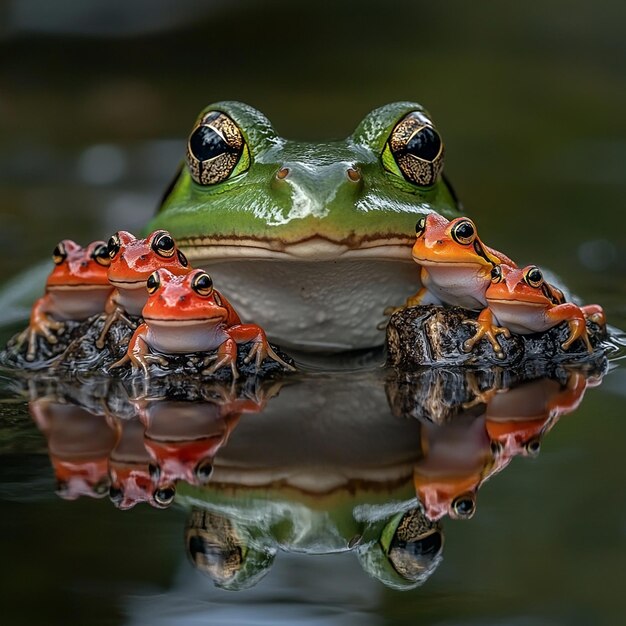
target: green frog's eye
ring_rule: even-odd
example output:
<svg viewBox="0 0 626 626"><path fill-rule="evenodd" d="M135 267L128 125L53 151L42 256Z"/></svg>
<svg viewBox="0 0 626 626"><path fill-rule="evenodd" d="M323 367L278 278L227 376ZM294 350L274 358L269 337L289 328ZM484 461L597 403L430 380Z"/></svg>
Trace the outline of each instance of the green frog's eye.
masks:
<svg viewBox="0 0 626 626"><path fill-rule="evenodd" d="M224 181L230 177L247 147L243 136L238 126L232 119L222 112L214 111L204 115L193 130L189 138L187 146L187 163L192 177L195 182L202 185L213 185Z"/></svg>
<svg viewBox="0 0 626 626"><path fill-rule="evenodd" d="M106 267L110 265L111 259L108 250L108 246L104 244L99 244L93 251L91 256L98 264Z"/></svg>
<svg viewBox="0 0 626 626"><path fill-rule="evenodd" d="M434 184L443 168L444 145L438 132L419 112L412 112L407 115L395 126L388 140L388 144L394 159L403 176L409 181L420 186L430 186Z"/></svg>
<svg viewBox="0 0 626 626"><path fill-rule="evenodd" d="M421 237L424 233L426 228L426 219L427 218L423 217L417 221L415 229L417 238Z"/></svg>
<svg viewBox="0 0 626 626"><path fill-rule="evenodd" d="M491 273L491 282L495 284L499 283L503 280L503 276L501 266L497 265L492 268Z"/></svg>
<svg viewBox="0 0 626 626"><path fill-rule="evenodd" d="M169 485L158 489L152 494L157 505L161 507L165 507L169 506L172 502L175 496L175 489L173 485Z"/></svg>
<svg viewBox="0 0 626 626"><path fill-rule="evenodd" d="M146 287L149 295L153 294L157 291L160 286L160 278L157 270L148 277L146 284Z"/></svg>
<svg viewBox="0 0 626 626"><path fill-rule="evenodd" d="M524 448L527 454L532 457L536 457L540 451L541 442L539 437L534 437L524 444Z"/></svg>
<svg viewBox="0 0 626 626"><path fill-rule="evenodd" d="M166 231L161 231L156 233L152 241L151 246L154 252L160 256L166 258L172 257L175 253L176 249L174 241L170 234Z"/></svg>
<svg viewBox="0 0 626 626"><path fill-rule="evenodd" d="M476 506L475 505L475 496L471 493L467 493L459 496L452 501L451 506L451 515L456 519L469 519L474 515Z"/></svg>
<svg viewBox="0 0 626 626"><path fill-rule="evenodd" d="M532 266L528 268L524 275L524 279L527 284L531 287L536 288L540 287L543 282L543 276L541 271L536 266Z"/></svg>
<svg viewBox="0 0 626 626"><path fill-rule="evenodd" d="M468 219L463 219L456 223L451 230L451 236L456 242L462 245L468 245L472 243L476 237L476 230L472 221Z"/></svg>
<svg viewBox="0 0 626 626"><path fill-rule="evenodd" d="M54 249L52 255L53 260L56 265L60 265L67 257L67 252L64 244L61 241Z"/></svg>
<svg viewBox="0 0 626 626"><path fill-rule="evenodd" d="M107 245L107 249L110 259L114 259L117 254L119 253L121 245L119 236L117 233L110 237Z"/></svg>
<svg viewBox="0 0 626 626"><path fill-rule="evenodd" d="M191 288L197 293L202 296L208 296L212 293L213 289L213 282L210 276L205 272L198 272L192 280L191 284Z"/></svg>

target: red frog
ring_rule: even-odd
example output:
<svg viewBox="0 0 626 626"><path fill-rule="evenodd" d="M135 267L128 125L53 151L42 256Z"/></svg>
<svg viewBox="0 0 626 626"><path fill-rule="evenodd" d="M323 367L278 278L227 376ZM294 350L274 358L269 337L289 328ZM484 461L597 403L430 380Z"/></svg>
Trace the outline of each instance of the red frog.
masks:
<svg viewBox="0 0 626 626"><path fill-rule="evenodd" d="M567 322L570 332L569 336L562 344L563 350L568 350L577 339L582 340L589 352L593 351L588 335L586 323L586 317L599 324L604 325L605 317L602 308L597 305L578 306L571 302L566 302L563 294L560 290L546 282L540 269L534 265L518 268L503 264L493 268L491 283L486 292L486 297L490 311L501 324L515 333L528 334L545 331L563 322ZM474 343L480 339L480 332L468 342Z"/></svg>
<svg viewBox="0 0 626 626"><path fill-rule="evenodd" d="M166 230L156 230L144 239L139 239L127 231L119 231L111 237L108 243L108 254L111 262L108 271L108 280L114 288L106 303L105 312L107 316L103 329L96 343L98 348L102 348L110 326L116 321L121 319L134 329L135 325L126 315L140 316L148 296L145 288L148 277L158 268L164 267L176 275L183 275L191 271L186 257L176 246L174 240Z"/></svg>
<svg viewBox="0 0 626 626"><path fill-rule="evenodd" d="M131 339L125 356L114 367L130 360L134 368L140 368L148 378L148 363L162 358L150 353L151 349L163 354L201 352L217 350L215 363L202 373L210 375L222 367L229 366L235 379L239 375L236 365L238 344L252 342L252 347L245 359L246 363L255 360L258 369L267 356L290 370L295 369L282 360L269 345L264 330L254 324L242 324L239 316L224 296L214 289L212 280L208 274L201 270L194 270L183 276L178 276L166 269L159 269L151 274L147 282L148 300L141 312L145 322L136 329Z"/></svg>
<svg viewBox="0 0 626 626"><path fill-rule="evenodd" d="M503 356L501 348L496 338L498 334L510 335L508 329L495 325L492 314L487 307L485 293L491 282L491 270L503 263L515 266L514 262L502 253L487 246L479 239L475 224L464 216L450 221L435 213L430 213L416 223L416 240L412 250L413 260L421 266L420 277L423 286L417 293L406 300L405 306L409 307L424 304L448 304L474 310L482 310L477 321L466 319L466 323L476 326L481 337L486 336L499 356ZM475 342L468 342L462 347L468 352ZM390 314L399 309L389 307L384 313Z"/></svg>
<svg viewBox="0 0 626 626"><path fill-rule="evenodd" d="M64 328L64 322L68 320L81 321L102 312L112 289L108 281L107 274L110 261L106 244L102 241L94 241L84 248L71 240L67 239L58 243L53 252L54 267L46 282L45 294L35 302L31 312L29 325L20 336L21 341L28 341L26 360L32 361L35 357L38 336L42 336L51 344L55 344L59 341L53 331L59 331Z"/></svg>

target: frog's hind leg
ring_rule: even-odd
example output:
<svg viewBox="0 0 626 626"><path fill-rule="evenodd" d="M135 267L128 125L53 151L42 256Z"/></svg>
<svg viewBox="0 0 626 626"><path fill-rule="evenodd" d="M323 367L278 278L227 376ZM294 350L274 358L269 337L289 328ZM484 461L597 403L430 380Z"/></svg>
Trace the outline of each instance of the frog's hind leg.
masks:
<svg viewBox="0 0 626 626"><path fill-rule="evenodd" d="M588 320L604 328L606 325L606 316L603 309L600 305L593 304L580 307L583 313Z"/></svg>
<svg viewBox="0 0 626 626"><path fill-rule="evenodd" d="M563 342L561 346L566 352L577 339L581 339L584 343L589 353L593 352L593 348L590 342L587 331L586 320L584 312L580 307L572 303L565 303L552 308L547 314L547 318L555 325L565 320L568 323L570 334L566 341Z"/></svg>

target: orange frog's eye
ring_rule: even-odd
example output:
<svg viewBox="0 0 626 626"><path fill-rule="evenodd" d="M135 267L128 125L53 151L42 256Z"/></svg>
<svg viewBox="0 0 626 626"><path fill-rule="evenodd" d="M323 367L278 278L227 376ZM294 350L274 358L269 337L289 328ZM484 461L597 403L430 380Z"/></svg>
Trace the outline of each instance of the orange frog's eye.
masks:
<svg viewBox="0 0 626 626"><path fill-rule="evenodd" d="M114 233L109 240L107 245L107 249L110 259L114 259L119 252L121 247L120 239L118 233Z"/></svg>
<svg viewBox="0 0 626 626"><path fill-rule="evenodd" d="M539 437L534 437L525 443L524 448L528 455L532 457L535 457L540 453L541 441Z"/></svg>
<svg viewBox="0 0 626 626"><path fill-rule="evenodd" d="M99 244L93 251L91 255L92 259L96 261L99 264L106 267L110 265L111 259L110 254L109 256L108 246L104 244Z"/></svg>
<svg viewBox="0 0 626 626"><path fill-rule="evenodd" d="M175 253L176 249L174 241L170 234L166 231L161 231L154 236L151 246L155 253L164 258L171 258Z"/></svg>
<svg viewBox="0 0 626 626"><path fill-rule="evenodd" d="M200 185L212 185L225 181L235 169L244 151L245 141L241 131L237 125L229 116L219 111L211 111L206 113L192 131L187 144L187 164L193 180Z"/></svg>
<svg viewBox="0 0 626 626"><path fill-rule="evenodd" d="M173 485L169 485L163 487L156 490L153 494L154 499L158 506L163 507L169 506L172 502L175 496L176 491Z"/></svg>
<svg viewBox="0 0 626 626"><path fill-rule="evenodd" d="M543 282L543 276L541 271L535 266L531 266L526 272L524 277L525 282L531 287L536 288L540 287Z"/></svg>
<svg viewBox="0 0 626 626"><path fill-rule="evenodd" d="M492 268L491 273L491 282L495 284L499 283L503 280L503 276L501 266L497 265Z"/></svg>
<svg viewBox="0 0 626 626"><path fill-rule="evenodd" d="M460 220L452 229L451 234L453 239L458 243L464 245L468 245L472 243L476 237L476 229L472 221L468 219Z"/></svg>
<svg viewBox="0 0 626 626"><path fill-rule="evenodd" d="M213 471L213 467L209 459L205 459L200 461L194 469L194 473L197 479L203 484L207 483Z"/></svg>
<svg viewBox="0 0 626 626"><path fill-rule="evenodd" d="M426 187L431 186L435 183L443 167L444 146L440 136L436 129L426 121L419 112L411 112L402 119L395 127L391 133L388 143L392 155L403 176L409 181L417 185Z"/></svg>
<svg viewBox="0 0 626 626"><path fill-rule="evenodd" d="M451 506L451 512L456 519L469 519L475 514L475 498L473 493L467 493L459 496L452 501Z"/></svg>
<svg viewBox="0 0 626 626"><path fill-rule="evenodd" d="M153 294L157 291L160 286L160 278L157 270L148 277L146 284L146 287L149 295Z"/></svg>
<svg viewBox="0 0 626 626"><path fill-rule="evenodd" d="M415 227L416 235L417 238L421 237L424 234L426 226L426 218L422 216L417 222Z"/></svg>
<svg viewBox="0 0 626 626"><path fill-rule="evenodd" d="M60 265L67 257L67 252L63 243L61 241L54 249L52 255L53 260L56 265Z"/></svg>
<svg viewBox="0 0 626 626"><path fill-rule="evenodd" d="M210 276L205 272L199 272L193 279L191 283L191 288L197 293L202 296L209 296L213 291L213 282Z"/></svg>

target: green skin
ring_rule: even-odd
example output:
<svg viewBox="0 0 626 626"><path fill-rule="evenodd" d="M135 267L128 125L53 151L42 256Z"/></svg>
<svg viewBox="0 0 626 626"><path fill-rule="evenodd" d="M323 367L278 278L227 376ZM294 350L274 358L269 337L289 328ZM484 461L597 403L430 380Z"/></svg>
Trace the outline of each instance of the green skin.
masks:
<svg viewBox="0 0 626 626"><path fill-rule="evenodd" d="M261 112L238 102L219 102L202 111L222 111L237 124L247 145L229 178L214 185L200 185L194 181L185 163L165 196L159 212L146 228L146 232L159 228L169 230L195 267L207 268L245 320L263 325L270 337L286 346L312 350L347 350L383 344L384 334L376 329L386 305L397 305L419 288L419 274L409 254L415 237L415 224L421 215L434 211L452 219L461 214L452 191L441 176L431 187L420 187L406 180L389 150L388 139L395 125L409 112L418 111L428 116L419 104L408 102L389 104L368 114L352 135L342 142L306 143L281 139ZM350 179L349 168L356 168L360 175L357 180ZM287 167L290 173L282 179L276 173ZM358 316L351 310L360 307Z"/></svg>

